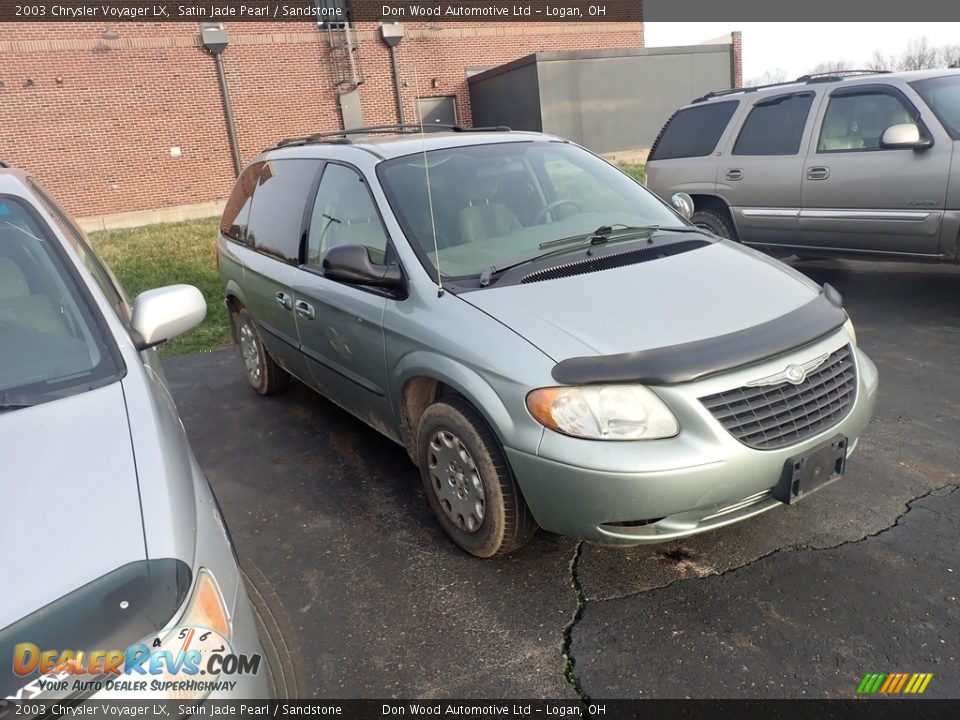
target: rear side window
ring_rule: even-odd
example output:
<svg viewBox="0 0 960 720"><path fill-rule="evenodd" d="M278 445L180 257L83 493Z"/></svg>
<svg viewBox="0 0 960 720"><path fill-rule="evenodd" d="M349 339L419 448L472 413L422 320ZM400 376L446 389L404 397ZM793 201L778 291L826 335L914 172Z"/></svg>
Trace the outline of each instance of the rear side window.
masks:
<svg viewBox="0 0 960 720"><path fill-rule="evenodd" d="M796 93L763 100L755 104L743 125L733 149L733 155L794 155L798 153L806 123L814 97L814 93Z"/></svg>
<svg viewBox="0 0 960 720"><path fill-rule="evenodd" d="M246 240L258 250L292 264L298 264L306 209L308 200L315 188L315 183L321 164L318 160L291 159L287 160L272 160L263 164L257 177L253 203L248 224Z"/></svg>
<svg viewBox="0 0 960 720"><path fill-rule="evenodd" d="M650 154L650 160L706 156L712 153L738 105L740 101L727 101L686 108L679 111L668 121L655 142Z"/></svg>
<svg viewBox="0 0 960 720"><path fill-rule="evenodd" d="M241 242L245 241L253 195L257 179L263 167L263 161L251 165L239 177L231 194L226 203L221 220L220 227L221 232L226 236Z"/></svg>

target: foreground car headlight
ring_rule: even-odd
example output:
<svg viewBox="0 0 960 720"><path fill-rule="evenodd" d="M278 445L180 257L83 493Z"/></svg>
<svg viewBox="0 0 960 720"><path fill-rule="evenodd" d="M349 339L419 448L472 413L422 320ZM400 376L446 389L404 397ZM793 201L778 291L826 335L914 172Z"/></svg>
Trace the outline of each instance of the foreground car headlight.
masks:
<svg viewBox="0 0 960 720"><path fill-rule="evenodd" d="M548 428L575 437L604 440L634 440L672 437L680 431L675 417L662 400L646 387L638 385L599 385L595 386L541 388L528 394L526 404L533 417Z"/></svg>

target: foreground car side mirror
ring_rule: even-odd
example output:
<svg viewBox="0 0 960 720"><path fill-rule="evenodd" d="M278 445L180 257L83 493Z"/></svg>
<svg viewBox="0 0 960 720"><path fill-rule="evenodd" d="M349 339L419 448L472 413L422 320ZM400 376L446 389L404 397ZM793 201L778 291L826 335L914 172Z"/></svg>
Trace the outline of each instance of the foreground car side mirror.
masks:
<svg viewBox="0 0 960 720"><path fill-rule="evenodd" d="M344 245L334 247L327 251L323 261L324 276L333 280L358 285L385 288L395 288L401 285L403 280L402 273L399 266L373 263L370 259L367 247L360 245Z"/></svg>
<svg viewBox="0 0 960 720"><path fill-rule="evenodd" d="M929 147L933 144L931 139L922 137L918 126L914 123L905 123L890 126L883 132L880 143L880 146L885 149L905 149L909 148L918 149L924 149Z"/></svg>
<svg viewBox="0 0 960 720"><path fill-rule="evenodd" d="M688 220L692 217L694 210L694 203L692 197L688 194L684 192L677 192L671 198L671 205L681 216Z"/></svg>
<svg viewBox="0 0 960 720"><path fill-rule="evenodd" d="M194 286L182 284L158 288L143 292L134 301L131 324L137 350L144 350L181 335L201 323L206 316L207 306L202 293Z"/></svg>

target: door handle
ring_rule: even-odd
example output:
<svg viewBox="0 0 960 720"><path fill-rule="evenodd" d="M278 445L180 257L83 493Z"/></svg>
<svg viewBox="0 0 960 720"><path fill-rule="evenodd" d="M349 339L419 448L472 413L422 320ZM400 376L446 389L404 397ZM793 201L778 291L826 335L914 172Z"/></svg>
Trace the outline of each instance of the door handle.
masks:
<svg viewBox="0 0 960 720"><path fill-rule="evenodd" d="M735 168L733 169L728 169L725 174L726 179L732 181L740 181L743 177L743 170Z"/></svg>
<svg viewBox="0 0 960 720"><path fill-rule="evenodd" d="M293 305L292 298L289 294L281 291L278 291L275 296L277 302L283 309L288 310L292 309Z"/></svg>
<svg viewBox="0 0 960 720"><path fill-rule="evenodd" d="M302 300L298 300L294 305L295 310L298 315L308 320L312 320L315 318L314 307Z"/></svg>
<svg viewBox="0 0 960 720"><path fill-rule="evenodd" d="M824 166L809 167L806 172L806 178L810 180L821 180L829 178L829 168Z"/></svg>

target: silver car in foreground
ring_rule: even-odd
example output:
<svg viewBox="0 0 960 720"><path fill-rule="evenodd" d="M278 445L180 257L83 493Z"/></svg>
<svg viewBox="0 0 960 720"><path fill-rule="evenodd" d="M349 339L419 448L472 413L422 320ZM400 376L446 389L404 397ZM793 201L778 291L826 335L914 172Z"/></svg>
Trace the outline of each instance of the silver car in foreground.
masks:
<svg viewBox="0 0 960 720"><path fill-rule="evenodd" d="M145 674L133 669L130 647L207 659L212 639L226 642L223 652L246 657L263 656L254 615L218 505L192 453L152 347L186 331L203 320L207 307L198 289L183 284L144 292L130 308L118 284L62 209L24 172L0 168L0 491L4 510L0 528L0 710L4 699L39 700L130 695L131 683L148 683L131 695L196 700L208 697L266 697L269 685L264 661L256 672L220 674L228 689L190 689L192 680L216 680L217 675L182 675L161 660ZM170 683L171 690L154 690L151 682Z"/></svg>
<svg viewBox="0 0 960 720"><path fill-rule="evenodd" d="M238 343L251 385L262 394L275 392L293 375L405 448L420 470L428 500L445 531L466 551L487 558L522 546L538 527L600 543L635 544L669 540L732 524L797 499L839 477L874 409L877 369L860 349L836 289L820 286L775 260L696 228L637 182L581 147L548 135L505 131L412 133L401 127L394 134L352 133L287 140L256 158L239 179L220 224L219 265Z"/></svg>

